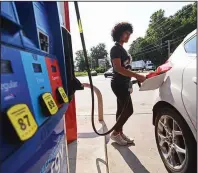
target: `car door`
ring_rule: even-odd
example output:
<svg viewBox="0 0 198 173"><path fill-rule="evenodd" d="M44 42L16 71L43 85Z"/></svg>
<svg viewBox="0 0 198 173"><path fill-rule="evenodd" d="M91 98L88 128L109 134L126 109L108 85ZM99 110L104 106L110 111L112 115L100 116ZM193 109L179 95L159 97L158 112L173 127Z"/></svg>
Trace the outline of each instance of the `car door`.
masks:
<svg viewBox="0 0 198 173"><path fill-rule="evenodd" d="M183 72L183 78L182 97L185 108L188 114L189 115L194 126L195 128L196 126L196 95L197 79L196 70L197 72L196 63L197 59L196 54L196 35L195 35L189 39L184 45L184 50L185 48L187 58L191 59L190 60L188 64L186 66Z"/></svg>

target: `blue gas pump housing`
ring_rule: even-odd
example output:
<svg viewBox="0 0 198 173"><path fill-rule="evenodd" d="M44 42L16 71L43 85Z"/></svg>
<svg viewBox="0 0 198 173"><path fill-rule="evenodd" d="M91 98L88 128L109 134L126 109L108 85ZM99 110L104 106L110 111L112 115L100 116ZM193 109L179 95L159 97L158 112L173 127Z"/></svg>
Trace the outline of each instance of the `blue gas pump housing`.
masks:
<svg viewBox="0 0 198 173"><path fill-rule="evenodd" d="M36 50L41 51L44 53L54 54L54 49L53 44L54 44L51 27L49 23L49 15L47 11L47 7L46 3L42 2L16 2L17 11L23 27L22 39L24 43L24 47L31 50Z"/></svg>
<svg viewBox="0 0 198 173"><path fill-rule="evenodd" d="M44 93L52 93L48 73L46 66L45 57L56 59L60 66L60 72L64 90L67 92L67 77L62 36L60 23L58 6L57 2L1 2L1 19L2 23L1 30L1 100L1 117L4 122L6 122L5 125L1 127L0 136L0 145L1 149L0 162L1 165L0 172L5 173L24 173L49 172L67 172L66 149L66 144L64 124L64 114L68 108L68 103L63 104L54 115L45 115L42 110L43 106L39 100ZM11 133L13 130L13 124L9 122L7 110L18 104L26 104L30 111L38 126L38 128L34 135L24 141L20 141L20 139L15 136L15 133ZM27 127L29 121L25 122ZM13 140L9 140L9 135ZM17 117L14 117L17 121Z"/></svg>
<svg viewBox="0 0 198 173"><path fill-rule="evenodd" d="M22 25L21 27L19 20L16 10L16 8L14 2L1 2L1 34L2 32L1 38L1 42L8 44L10 44L19 47L23 47L21 36L21 29Z"/></svg>
<svg viewBox="0 0 198 173"><path fill-rule="evenodd" d="M34 2L26 2L20 1L22 2L15 2L16 10L19 17L20 22L23 28L21 33L21 37L23 42L24 48L29 51L37 53L46 57L54 58L56 57L59 63L62 80L64 89L67 91L67 72L64 57L65 57L64 50L62 33L60 24L59 11L57 2L40 2L42 1Z"/></svg>

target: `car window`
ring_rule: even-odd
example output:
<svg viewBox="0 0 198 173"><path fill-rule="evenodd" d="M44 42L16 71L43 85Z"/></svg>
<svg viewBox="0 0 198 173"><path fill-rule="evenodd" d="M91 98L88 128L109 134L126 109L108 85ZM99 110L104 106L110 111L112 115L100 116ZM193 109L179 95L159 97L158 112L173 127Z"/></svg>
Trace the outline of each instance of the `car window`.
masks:
<svg viewBox="0 0 198 173"><path fill-rule="evenodd" d="M186 52L189 53L196 53L196 36L192 38L192 39L185 43L184 47Z"/></svg>

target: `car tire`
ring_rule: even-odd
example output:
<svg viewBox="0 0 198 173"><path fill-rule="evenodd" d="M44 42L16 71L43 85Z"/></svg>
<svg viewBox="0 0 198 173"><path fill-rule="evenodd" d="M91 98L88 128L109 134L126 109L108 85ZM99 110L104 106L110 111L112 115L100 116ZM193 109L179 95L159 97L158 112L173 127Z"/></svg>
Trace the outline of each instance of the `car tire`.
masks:
<svg viewBox="0 0 198 173"><path fill-rule="evenodd" d="M104 75L105 78L107 78L107 75Z"/></svg>
<svg viewBox="0 0 198 173"><path fill-rule="evenodd" d="M197 144L192 133L190 129L185 121L177 111L172 108L166 107L168 108L161 108L161 109L157 111L157 116L155 122L155 135L157 147L162 160L166 168L169 173L197 173ZM159 124L163 121L163 117L167 117L170 118L169 123L166 124L172 124L170 123L171 117L175 123L175 129L179 127L181 132L182 132L183 137L181 136L176 136L180 141L178 144L177 146L182 143L181 141L185 141L183 144L187 147L183 147L186 149L185 161L184 159L183 166L182 165L180 169L175 169L168 164L168 162L165 158L163 154L162 150L159 143L160 141L160 137L157 135L159 134L158 127L160 127L161 131L164 127L165 130L165 126L162 126L163 128L161 128ZM177 154L177 157L174 154L174 158L176 158L179 160L179 155ZM185 157L181 157L183 153L180 153L180 159ZM173 153L179 153L174 149L173 148L174 152ZM164 149L166 145L166 142L164 142ZM161 138L161 139L165 139L166 138ZM169 121L167 120L166 120L167 122Z"/></svg>

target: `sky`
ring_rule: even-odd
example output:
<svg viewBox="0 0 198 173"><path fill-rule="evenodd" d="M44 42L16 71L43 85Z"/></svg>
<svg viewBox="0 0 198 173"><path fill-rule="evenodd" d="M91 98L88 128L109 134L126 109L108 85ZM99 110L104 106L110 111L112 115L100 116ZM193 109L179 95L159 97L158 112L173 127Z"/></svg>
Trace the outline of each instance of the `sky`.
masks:
<svg viewBox="0 0 198 173"><path fill-rule="evenodd" d="M90 50L90 48L99 44L100 43L105 43L108 53L114 44L111 37L111 31L115 24L123 21L131 23L134 31L128 43L124 45L125 49L129 50L129 46L137 37L144 37L149 24L150 16L155 12L160 9L165 10L165 16L167 17L174 14L184 6L192 2L78 2L79 9L81 18L84 36L87 50ZM73 2L69 2L70 21L70 25L72 40L73 53L75 59L75 52L82 49L82 45L78 28L76 14Z"/></svg>

